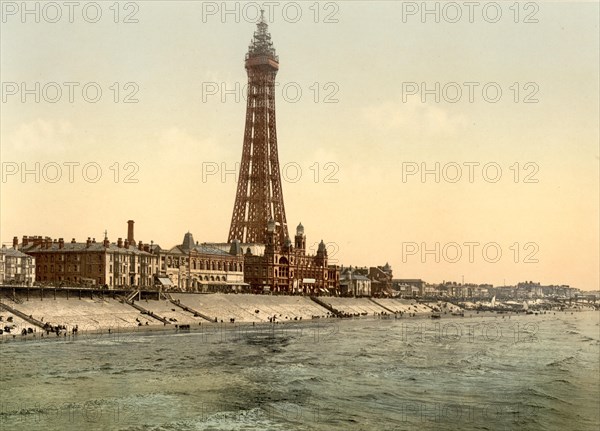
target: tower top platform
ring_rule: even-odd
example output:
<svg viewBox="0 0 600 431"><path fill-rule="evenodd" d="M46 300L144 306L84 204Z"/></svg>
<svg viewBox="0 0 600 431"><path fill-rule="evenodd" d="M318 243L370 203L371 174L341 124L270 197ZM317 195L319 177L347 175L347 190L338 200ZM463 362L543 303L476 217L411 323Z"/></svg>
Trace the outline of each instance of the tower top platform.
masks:
<svg viewBox="0 0 600 431"><path fill-rule="evenodd" d="M264 10L261 10L261 18L257 25L257 29L254 34L245 57L246 68L261 65L269 65L277 69L278 69L279 58L276 54L276 51L271 40L271 36L268 30L268 26L264 19Z"/></svg>

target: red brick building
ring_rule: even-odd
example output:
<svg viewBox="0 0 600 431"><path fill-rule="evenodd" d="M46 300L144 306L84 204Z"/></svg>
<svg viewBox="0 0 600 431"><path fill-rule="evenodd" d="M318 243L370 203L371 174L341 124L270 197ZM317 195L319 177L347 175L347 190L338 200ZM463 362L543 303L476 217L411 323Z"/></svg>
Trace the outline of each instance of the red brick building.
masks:
<svg viewBox="0 0 600 431"><path fill-rule="evenodd" d="M317 295L321 294L336 295L339 288L339 267L328 265L327 249L323 241L320 242L316 255L307 255L306 250L306 238L302 224L298 225L294 245L288 237L283 245L277 243L278 227L272 219L268 221L267 234L267 241L263 255L254 255L248 248L244 256L244 281L249 284L252 291L256 293L271 292L294 294L306 294Z"/></svg>

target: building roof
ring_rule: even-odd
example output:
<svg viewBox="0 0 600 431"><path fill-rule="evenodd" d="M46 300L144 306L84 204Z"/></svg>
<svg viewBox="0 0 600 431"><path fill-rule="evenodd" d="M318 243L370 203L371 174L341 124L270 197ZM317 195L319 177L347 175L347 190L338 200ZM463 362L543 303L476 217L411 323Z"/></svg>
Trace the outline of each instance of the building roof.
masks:
<svg viewBox="0 0 600 431"><path fill-rule="evenodd" d="M343 280L367 280L371 281L369 278L363 275L357 273L353 273L350 277L348 272L344 272L346 273L340 274L340 282Z"/></svg>
<svg viewBox="0 0 600 431"><path fill-rule="evenodd" d="M193 237L193 235L189 232L187 232L184 236L183 242L182 242L181 246L178 246L183 250L190 250L195 247L195 243Z"/></svg>
<svg viewBox="0 0 600 431"><path fill-rule="evenodd" d="M219 249L202 244L198 244L190 248L186 248L182 245L175 246L168 251L168 254L187 255L189 252L194 251L200 254L219 256L231 256L231 254Z"/></svg>
<svg viewBox="0 0 600 431"><path fill-rule="evenodd" d="M49 247L44 247L40 244L36 245L30 245L20 248L25 253L58 253L81 252L108 252L125 254L146 255L151 255L150 253L140 250L136 245L130 245L129 248L119 247L116 244L112 243L105 247L102 242L93 242L88 245L85 243L79 243L65 242L62 248L60 248L58 243L53 242Z"/></svg>
<svg viewBox="0 0 600 431"><path fill-rule="evenodd" d="M4 246L0 249L0 253L10 257L21 257L19 258L26 257L31 257L26 254L22 252L11 247L12 248L8 248Z"/></svg>

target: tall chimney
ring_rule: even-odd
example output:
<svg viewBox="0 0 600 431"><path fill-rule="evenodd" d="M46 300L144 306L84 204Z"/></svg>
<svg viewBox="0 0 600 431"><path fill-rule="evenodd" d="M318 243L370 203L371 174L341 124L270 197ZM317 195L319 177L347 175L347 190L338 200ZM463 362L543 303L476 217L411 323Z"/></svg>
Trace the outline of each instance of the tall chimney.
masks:
<svg viewBox="0 0 600 431"><path fill-rule="evenodd" d="M130 245L131 244L135 244L134 235L134 221L132 220L128 220L128 230L127 239Z"/></svg>

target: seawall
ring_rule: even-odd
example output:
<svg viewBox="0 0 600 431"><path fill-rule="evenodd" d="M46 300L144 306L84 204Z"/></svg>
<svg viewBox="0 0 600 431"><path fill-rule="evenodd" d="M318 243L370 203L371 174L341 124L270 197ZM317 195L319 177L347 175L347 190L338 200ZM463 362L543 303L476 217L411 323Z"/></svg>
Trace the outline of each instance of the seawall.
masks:
<svg viewBox="0 0 600 431"><path fill-rule="evenodd" d="M146 329L173 329L226 323L252 324L298 322L319 319L332 319L340 315L351 317L396 315L409 316L431 314L432 308L414 301L394 299L346 298L318 297L325 306L307 296L261 295L247 294L217 294L172 293L160 296L157 292L142 292L131 301L125 300L132 292L93 291L82 289L42 289L36 288L22 289L0 288L0 327L3 331L2 338L21 335L23 328L39 334L51 332L58 327L61 335L77 332L119 332Z"/></svg>

